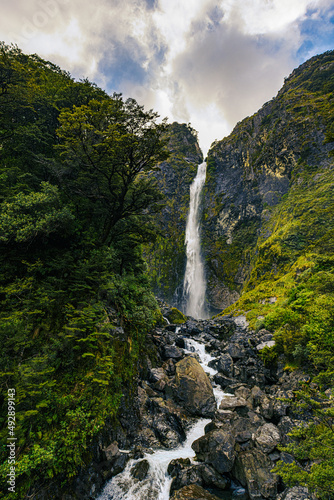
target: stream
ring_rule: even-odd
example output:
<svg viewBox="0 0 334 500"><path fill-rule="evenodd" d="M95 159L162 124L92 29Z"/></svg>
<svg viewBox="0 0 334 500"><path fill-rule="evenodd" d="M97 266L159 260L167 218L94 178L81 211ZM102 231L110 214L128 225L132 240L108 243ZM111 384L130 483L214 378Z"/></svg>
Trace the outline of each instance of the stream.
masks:
<svg viewBox="0 0 334 500"><path fill-rule="evenodd" d="M131 475L131 469L135 464L144 459L134 460L130 460L123 472L112 478L106 485L96 500L168 500L170 487L172 479L167 472L168 465L173 459L184 458L194 459L194 452L190 446L195 440L204 435L205 426L212 420L208 419L200 418L190 429L187 434L186 440L179 446L173 449L164 449L158 450L151 454L147 453L143 456L149 463L149 470L147 475L144 480L139 481ZM205 345L192 339L185 339L185 353L190 354L197 354L201 365L206 373L212 376L218 372L207 365L213 358L205 350ZM212 383L214 393L218 407L225 394L217 384Z"/></svg>

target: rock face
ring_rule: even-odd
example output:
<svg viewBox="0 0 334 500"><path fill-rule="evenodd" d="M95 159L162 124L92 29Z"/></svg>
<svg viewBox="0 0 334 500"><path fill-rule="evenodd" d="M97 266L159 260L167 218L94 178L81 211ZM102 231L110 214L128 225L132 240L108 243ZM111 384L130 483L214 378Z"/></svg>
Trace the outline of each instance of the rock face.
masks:
<svg viewBox="0 0 334 500"><path fill-rule="evenodd" d="M257 266L260 258L258 250L276 230L274 226L274 207L280 205L284 207L283 195L294 196L295 189L314 189L317 182L326 181L326 172L331 162L328 154L334 145L325 140L330 134L332 108L324 116L318 96L330 102L330 91L326 86L327 79L332 78L334 54L330 52L312 58L293 72L275 98L265 104L258 112L238 123L230 135L212 145L207 158L207 179L204 196L204 215L202 230L210 304L219 309L224 309L237 300L244 285L250 277L252 269ZM306 234L295 216L296 226L287 232L286 244L290 249L302 251L305 246ZM273 256L268 264L269 271L277 272L277 262ZM310 181L306 179L311 168L314 173ZM271 239L268 246L275 245ZM312 223L309 217L307 223Z"/></svg>
<svg viewBox="0 0 334 500"><path fill-rule="evenodd" d="M170 154L168 160L161 163L152 175L156 180L159 188L164 196L165 205L160 214L156 216L158 225L162 235L158 237L155 243L148 246L145 251L145 255L149 268L149 273L151 277L155 294L160 298L166 300L170 304L180 308L183 291L183 283L186 261L185 246L184 246L186 222L189 208L189 201L190 185L196 175L198 164L202 163L204 157L199 147L196 133L189 125L174 123L169 126L168 139L168 147Z"/></svg>
<svg viewBox="0 0 334 500"><path fill-rule="evenodd" d="M191 415L206 416L213 416L216 409L216 404L211 383L208 377L199 363L194 357L189 356L175 364L176 371L174 384L172 386L172 392L174 399L180 403Z"/></svg>
<svg viewBox="0 0 334 500"><path fill-rule="evenodd" d="M257 449L240 453L237 457L233 471L234 476L239 480L242 485L248 488L248 492L251 500L275 499L277 494L277 487L278 481L277 477L269 472L271 467L271 462L268 456L261 451Z"/></svg>
<svg viewBox="0 0 334 500"><path fill-rule="evenodd" d="M222 430L214 430L209 432L204 436L196 440L192 445L193 450L196 452L198 459L212 465L217 472L224 473L231 471L234 463L235 455L234 447L235 443L234 437L229 433Z"/></svg>
<svg viewBox="0 0 334 500"><path fill-rule="evenodd" d="M211 494L198 485L190 485L184 487L173 494L172 500L219 500L218 497Z"/></svg>

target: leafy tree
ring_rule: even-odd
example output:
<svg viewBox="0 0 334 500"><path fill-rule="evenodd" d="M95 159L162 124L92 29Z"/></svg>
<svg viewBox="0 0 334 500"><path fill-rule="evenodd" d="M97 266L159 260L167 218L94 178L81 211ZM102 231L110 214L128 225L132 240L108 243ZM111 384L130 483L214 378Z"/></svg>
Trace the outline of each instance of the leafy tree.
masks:
<svg viewBox="0 0 334 500"><path fill-rule="evenodd" d="M127 232L137 232L135 224L129 226L129 220L144 213L148 208L153 209L160 196L149 174L158 162L168 157L162 138L166 128L165 120L158 125L157 121L158 115L152 111L147 112L131 98L124 103L120 95L114 95L113 99L106 99L102 101L92 100L89 104L62 111L59 118L60 124L58 135L61 141L59 148L63 162L58 174L60 184L68 194L81 218L92 221L100 244L109 244L115 236ZM119 225L125 218L128 225Z"/></svg>
<svg viewBox="0 0 334 500"><path fill-rule="evenodd" d="M0 404L0 496L9 500L35 496L37 486L52 480L61 485L91 461L91 441L116 415L125 385L130 389L136 381L138 361L148 332L159 318L157 303L151 293L140 244L154 237L154 228L149 216L158 208L160 197L149 173L167 155L162 137L166 123L157 124L157 114L146 111L133 100L123 101L121 96L110 97L90 81L75 82L68 73L35 55L25 55L17 47L0 44L0 344ZM8 472L6 396L8 386L16 389L17 489L15 494L8 493L6 480Z"/></svg>

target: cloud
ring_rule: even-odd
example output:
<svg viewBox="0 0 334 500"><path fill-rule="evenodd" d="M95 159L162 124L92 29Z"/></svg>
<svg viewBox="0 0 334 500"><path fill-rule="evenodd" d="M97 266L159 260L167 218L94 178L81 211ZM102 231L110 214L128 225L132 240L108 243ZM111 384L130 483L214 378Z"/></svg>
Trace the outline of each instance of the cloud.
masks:
<svg viewBox="0 0 334 500"><path fill-rule="evenodd" d="M88 0L15 0L16 3L0 0L3 4L0 22L0 38L8 42L17 42L22 50L29 53L36 52L42 57L51 60L70 72L77 78L87 77L110 92L116 91L135 98L147 107L156 109L163 116L168 115L170 120L189 121L198 130L205 150L211 141L228 133L237 121L254 112L267 100L274 96L291 70L308 57L333 47L333 14L334 2L330 0L193 0L189 3L172 0L97 0L93 3Z"/></svg>

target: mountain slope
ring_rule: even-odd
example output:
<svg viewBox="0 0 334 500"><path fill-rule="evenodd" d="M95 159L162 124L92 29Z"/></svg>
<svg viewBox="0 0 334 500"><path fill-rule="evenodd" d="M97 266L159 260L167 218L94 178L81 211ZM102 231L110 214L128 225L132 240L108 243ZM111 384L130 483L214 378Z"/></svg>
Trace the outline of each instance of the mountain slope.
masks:
<svg viewBox="0 0 334 500"><path fill-rule="evenodd" d="M237 124L230 136L214 144L208 153L208 177L204 205L204 243L209 285L209 298L213 306L223 308L231 304L238 296L249 279L256 262L258 249L273 231L272 222L284 195L299 189L311 190L319 184L326 184L333 162L329 153L333 147L333 101L334 79L334 55L332 51L310 59L291 74L276 98L266 104L254 115ZM293 241L294 237L290 235L290 248L297 245Z"/></svg>
<svg viewBox="0 0 334 500"><path fill-rule="evenodd" d="M263 326L275 332L276 344L274 356L284 353L291 363L302 363L322 376L323 380L331 381L334 350L333 326L334 284L334 192L333 129L334 95L334 51L312 58L292 73L275 99L264 105L259 112L238 124L230 136L213 145L208 155L209 177L206 187L205 203L204 240L210 300L215 307L227 308L225 312L244 312L253 327L259 328Z"/></svg>

